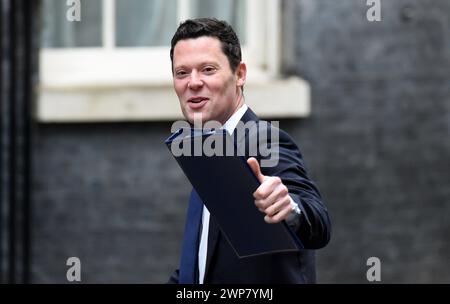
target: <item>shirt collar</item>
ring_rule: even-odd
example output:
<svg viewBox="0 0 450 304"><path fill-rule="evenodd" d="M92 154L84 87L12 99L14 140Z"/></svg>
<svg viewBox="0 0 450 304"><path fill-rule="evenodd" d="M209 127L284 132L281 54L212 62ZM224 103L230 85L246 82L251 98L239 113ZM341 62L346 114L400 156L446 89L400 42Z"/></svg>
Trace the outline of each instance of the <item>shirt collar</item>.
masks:
<svg viewBox="0 0 450 304"><path fill-rule="evenodd" d="M249 107L245 104L243 104L225 123L222 128L226 129L229 134L231 135L236 127L238 123L241 119L247 110L248 108Z"/></svg>

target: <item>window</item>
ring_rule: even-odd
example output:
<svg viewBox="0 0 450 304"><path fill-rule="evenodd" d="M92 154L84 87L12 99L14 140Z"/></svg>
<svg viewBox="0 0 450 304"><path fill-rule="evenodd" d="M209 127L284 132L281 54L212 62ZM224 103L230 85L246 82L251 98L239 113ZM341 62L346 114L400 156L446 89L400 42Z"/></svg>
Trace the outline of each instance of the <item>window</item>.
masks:
<svg viewBox="0 0 450 304"><path fill-rule="evenodd" d="M214 17L227 20L238 32L243 50L243 58L249 67L248 81L257 83L272 78L278 74L279 23L279 0L97 0L81 1L80 13L81 21L70 22L67 18L67 12L73 5L73 1L57 0L43 0L42 11L42 22L43 26L41 38L40 69L41 92L38 107L38 117L41 121L102 120L121 120L172 119L181 116L176 97L171 88L172 75L169 53L171 37L181 21L191 17ZM153 98L160 101L157 105L152 103Z"/></svg>

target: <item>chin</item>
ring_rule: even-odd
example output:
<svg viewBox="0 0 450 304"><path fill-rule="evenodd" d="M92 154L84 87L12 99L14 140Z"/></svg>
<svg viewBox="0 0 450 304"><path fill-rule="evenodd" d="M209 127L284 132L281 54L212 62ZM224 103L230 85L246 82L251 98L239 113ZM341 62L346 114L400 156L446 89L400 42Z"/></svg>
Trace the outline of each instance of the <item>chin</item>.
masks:
<svg viewBox="0 0 450 304"><path fill-rule="evenodd" d="M208 113L198 112L188 112L184 115L187 120L192 124L194 123L194 118L195 116L198 120L198 115L201 115L202 123L203 124L205 124L210 119L210 115Z"/></svg>

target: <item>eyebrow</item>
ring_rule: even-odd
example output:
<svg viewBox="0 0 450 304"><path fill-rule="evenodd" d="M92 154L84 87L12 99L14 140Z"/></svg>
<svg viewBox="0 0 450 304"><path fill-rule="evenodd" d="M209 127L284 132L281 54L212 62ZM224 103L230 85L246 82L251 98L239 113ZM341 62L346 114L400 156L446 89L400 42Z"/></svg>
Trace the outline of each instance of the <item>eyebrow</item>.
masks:
<svg viewBox="0 0 450 304"><path fill-rule="evenodd" d="M220 67L220 64L218 62L214 61L203 61L205 62L201 62L200 64L194 66L200 66L200 67L208 65L212 65L218 67ZM182 68L187 68L189 67L185 64L180 64L182 65L174 66L174 70Z"/></svg>

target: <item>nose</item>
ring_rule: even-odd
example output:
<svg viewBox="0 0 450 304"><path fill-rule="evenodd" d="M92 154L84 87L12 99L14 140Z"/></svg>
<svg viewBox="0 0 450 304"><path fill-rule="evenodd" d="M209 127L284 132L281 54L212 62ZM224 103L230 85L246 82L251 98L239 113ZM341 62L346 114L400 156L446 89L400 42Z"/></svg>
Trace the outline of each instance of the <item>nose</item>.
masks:
<svg viewBox="0 0 450 304"><path fill-rule="evenodd" d="M198 72L196 71L192 71L190 77L188 85L189 90L190 89L195 90L199 88L203 85L203 83Z"/></svg>

